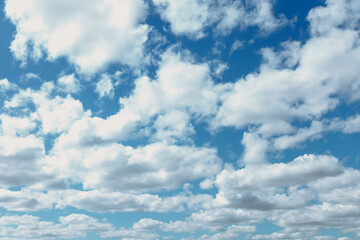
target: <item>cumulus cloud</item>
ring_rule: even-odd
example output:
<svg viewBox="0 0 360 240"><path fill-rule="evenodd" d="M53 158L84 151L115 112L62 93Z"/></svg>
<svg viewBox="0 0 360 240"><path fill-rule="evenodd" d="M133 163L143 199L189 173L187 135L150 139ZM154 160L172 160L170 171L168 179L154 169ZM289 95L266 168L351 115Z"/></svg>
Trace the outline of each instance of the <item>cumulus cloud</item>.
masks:
<svg viewBox="0 0 360 240"><path fill-rule="evenodd" d="M24 137L10 136L0 136L0 168L2 173L0 177L0 187L25 186L45 179L45 174L42 173L40 161L44 156L44 147L42 139L30 134L30 135Z"/></svg>
<svg viewBox="0 0 360 240"><path fill-rule="evenodd" d="M170 145L159 143L149 144L143 147L134 148L127 146L112 143L112 144L87 147L70 146L66 148L60 148L54 147L53 155L51 163L57 171L64 174L64 176L75 180L80 179L85 189L104 189L124 191L141 191L155 189L169 189L182 186L185 182L196 180L207 176L216 174L220 168L220 161L214 149L183 146Z"/></svg>
<svg viewBox="0 0 360 240"><path fill-rule="evenodd" d="M111 230L114 227L108 223L103 223L92 217L81 214L72 214L64 217L62 216L59 218L60 224L48 221L41 221L40 218L30 215L9 215L0 217L0 224L1 228L0 232L0 236L14 237L17 239L31 239L35 238L44 239L52 239L73 238L86 237L87 233L94 232Z"/></svg>
<svg viewBox="0 0 360 240"><path fill-rule="evenodd" d="M80 81L75 77L75 74L70 74L72 75L64 75L58 78L57 82L60 88L58 89L61 91L63 91L67 93L79 93L81 89Z"/></svg>
<svg viewBox="0 0 360 240"><path fill-rule="evenodd" d="M30 190L31 189L26 189L19 191L12 191L5 189L0 189L0 206L5 209L9 211L26 212L31 212L38 211L46 209L52 209L54 204L56 203L56 198L53 196L39 192Z"/></svg>
<svg viewBox="0 0 360 240"><path fill-rule="evenodd" d="M261 127L274 123L290 122L294 119L310 120L318 118L338 105L340 100L336 95L345 95L351 99L356 99L356 92L359 72L357 66L359 49L358 44L359 40L357 31L350 27L346 29L332 28L324 34L313 35L302 47L296 42L288 42L282 46L283 50L275 52L265 48L262 53L264 60L259 73L250 74L234 83L230 91L222 95L223 100L214 122L214 127L223 126L234 126L238 128L242 128L250 124L255 124ZM314 26L319 23L310 19L310 24ZM320 11L321 7L313 12Z"/></svg>
<svg viewBox="0 0 360 240"><path fill-rule="evenodd" d="M208 63L195 63L192 58L184 53L177 53L171 48L163 54L161 63L156 75L156 79L153 80L146 76L143 76L135 80L135 88L128 97L120 97L121 108L119 112L104 119L96 117L89 118L85 117L75 122L71 127L68 134L64 135L59 138L59 145L81 144L86 145L97 143L113 141L124 141L129 139L135 135L135 131L141 127L145 128L149 127L156 130L153 138L166 142L185 141L189 135L193 134L193 128L191 122L191 118L204 119L215 114L220 97L220 93L229 86L225 85L217 85L212 81ZM155 117L154 125L150 124ZM144 131L143 135L148 134Z"/></svg>
<svg viewBox="0 0 360 240"><path fill-rule="evenodd" d="M24 136L29 134L37 125L35 121L30 120L29 118L25 118L13 117L3 114L1 116L0 114L1 126L1 131L3 135L12 136L20 135Z"/></svg>
<svg viewBox="0 0 360 240"><path fill-rule="evenodd" d="M49 2L41 0L26 1L20 0L7 0L5 7L6 15L16 27L16 34L10 48L16 58L24 62L30 57L36 60L45 55L47 59L51 61L61 57L66 57L70 63L74 64L81 73L91 74L103 69L111 63L116 63L134 66L140 63L144 55L144 44L147 40L149 28L144 22L147 14L147 5L141 0L125 0L117 1L109 0L102 2L90 1L73 1Z"/></svg>
<svg viewBox="0 0 360 240"><path fill-rule="evenodd" d="M337 176L343 173L343 168L335 157L325 156L303 155L288 163L281 163L267 164L260 166L248 165L244 168L238 170L226 169L217 175L215 182L219 191L213 204L221 206L239 207L247 209L269 210L286 208L295 208L307 205L316 195L309 188L302 188L299 186L305 186L314 181L329 177Z"/></svg>
<svg viewBox="0 0 360 240"><path fill-rule="evenodd" d="M158 8L163 19L168 20L171 24L171 29L174 34L181 35L188 35L196 39L202 38L205 35L203 31L204 25L206 24L209 13L209 4L204 1L199 1L183 0L179 1L165 0L153 0L154 3ZM180 11L183 14L179 14Z"/></svg>
<svg viewBox="0 0 360 240"><path fill-rule="evenodd" d="M17 90L18 88L18 87L15 83L9 82L9 80L5 78L6 79L0 79L0 93L3 92L9 91L12 90Z"/></svg>
<svg viewBox="0 0 360 240"><path fill-rule="evenodd" d="M197 1L182 0L178 1L174 0L153 0L153 2L159 11L161 18L170 23L171 31L176 35L184 35L196 40L206 36L206 29L210 26L215 25L216 33L223 35L228 35L234 28L244 29L250 26L255 26L259 28L262 33L267 33L272 31L287 23L286 18L282 16L278 18L274 16L272 9L273 5L272 1L267 0L259 1L243 1L239 0L221 1L213 1L195 0Z"/></svg>
<svg viewBox="0 0 360 240"><path fill-rule="evenodd" d="M31 122L26 124L26 122L39 120L44 134L51 134L60 133L69 129L73 122L85 116L90 115L90 111L85 111L81 102L68 95L64 98L59 96L52 96L55 85L51 82L44 83L39 91L35 91L30 89L22 90L16 94L9 100L4 102L5 108L16 110L23 110L27 111L30 110L29 104L33 104L35 108L33 112L27 113L27 120L17 118L14 120L23 122L18 128L25 128L21 126L22 124L34 126Z"/></svg>
<svg viewBox="0 0 360 240"><path fill-rule="evenodd" d="M256 71L234 81L216 82L211 77L218 76L230 66L219 60L205 61L186 51L178 50L179 44L160 53L156 68L135 79L132 90L119 98L120 108L107 117L96 116L85 109L82 102L69 94L80 94L80 83L75 74L57 76L57 82L44 82L39 89L21 89L6 79L0 80L1 96L6 95L1 113L0 150L0 206L8 211L26 212L69 208L96 213L96 217L106 213L138 211L155 212L183 212L180 219L168 221L146 218L140 219L128 228L118 227L90 216L77 213L59 217L58 222L49 222L30 215L17 216L9 215L0 217L0 236L19 239L50 239L86 237L87 233L98 233L100 238L154 239L169 235L184 234L191 239L233 239L243 235L249 239L337 239L330 236L321 235L323 229L335 228L344 233L359 234L360 172L342 163L341 156L306 154L307 148L295 159L277 159L272 154L296 147L309 140L314 140L327 131L337 131L348 134L359 132L359 115L355 107L347 118L332 117L331 112L343 103L349 105L360 99L359 82L359 4L354 0L327 0L325 5L312 9L308 15L310 35L304 42L286 41L277 48L267 47L260 50L262 62ZM114 63L136 66L144 55L144 46L150 27L142 23L146 16L146 4L142 1L73 2L50 3L39 0L24 1L8 0L5 8L7 15L17 28L11 48L17 58L25 60L29 57L37 59L45 55L50 61L64 56L83 73L95 73ZM257 27L262 32L271 32L286 23L286 19L272 12L273 1L191 1L153 0L162 19L169 22L173 34L199 39L209 34L210 26L216 34L228 35L236 28ZM97 83L91 83L99 97L116 101L115 88L121 81L119 71L113 75L109 73L96 75ZM217 150L217 143L223 140L219 134L224 128L231 131L242 151L237 157L238 163L232 162ZM260 224L266 220L282 228L275 233L257 234L255 224ZM70 9L63 17L54 11L60 8ZM232 41L234 52L241 46L241 42ZM130 14L122 14L125 8Z"/></svg>

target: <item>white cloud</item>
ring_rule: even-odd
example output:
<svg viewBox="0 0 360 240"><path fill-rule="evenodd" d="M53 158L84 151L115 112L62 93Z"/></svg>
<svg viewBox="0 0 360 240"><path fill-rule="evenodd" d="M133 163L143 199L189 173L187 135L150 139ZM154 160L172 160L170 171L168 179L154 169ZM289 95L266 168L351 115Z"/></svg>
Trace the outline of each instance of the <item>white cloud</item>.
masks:
<svg viewBox="0 0 360 240"><path fill-rule="evenodd" d="M109 98L113 98L114 96L114 88L112 80L109 75L105 74L104 73L96 84L96 88L95 90L98 94L100 99L101 98L107 97Z"/></svg>
<svg viewBox="0 0 360 240"><path fill-rule="evenodd" d="M244 133L242 141L242 143L245 147L244 154L241 160L240 164L243 164L247 166L261 165L267 163L267 159L266 155L268 148L268 143L265 139L261 139L260 137L255 134L249 133Z"/></svg>
<svg viewBox="0 0 360 240"><path fill-rule="evenodd" d="M164 115L159 116L155 122L154 125L156 129L156 133L153 137L162 141L167 142L174 143L178 139L186 141L189 135L195 134L195 131L193 127L190 122L190 117L187 113L178 110L174 110Z"/></svg>
<svg viewBox="0 0 360 240"><path fill-rule="evenodd" d="M220 100L219 96L227 87L227 85L216 85L211 79L209 65L205 63L199 64L194 63L191 56L189 56L184 53L180 54L174 53L173 49L170 49L163 54L161 63L156 75L156 79L152 80L145 76L138 78L135 82L135 87L130 96L120 98L121 109L117 114L109 116L107 119L97 118L83 118L75 123L70 129L68 135L63 135L59 140L59 144L98 143L112 141L123 141L135 136L135 131L141 127L151 127L159 132L154 134L154 138L164 141L184 140L192 132L191 118L203 119L215 114L217 109L217 105ZM154 126L150 125L154 119ZM174 118L175 115L180 118Z"/></svg>
<svg viewBox="0 0 360 240"><path fill-rule="evenodd" d="M238 238L240 234L244 234L255 233L256 231L256 227L254 226L247 226L235 225L231 225L223 232L218 233L211 236L207 235L204 235L199 238L199 240L229 240Z"/></svg>
<svg viewBox="0 0 360 240"><path fill-rule="evenodd" d="M144 55L144 44L147 40L147 35L149 31L149 27L141 22L145 20L147 13L147 5L141 0L108 0L100 2L94 1L79 1L75 3L70 0L58 2L51 2L40 0L7 0L5 7L6 16L16 25L17 30L10 48L16 58L25 62L28 56L36 60L42 57L44 51L49 61L61 57L65 57L78 68L81 73L91 74L103 69L111 63L119 63L134 66L140 63Z"/></svg>
<svg viewBox="0 0 360 240"><path fill-rule="evenodd" d="M314 35L319 35L326 34L341 26L345 26L353 29L357 28L358 22L360 18L359 10L360 6L359 2L355 0L326 0L326 6L322 6L311 9L307 17L311 24L310 27L311 33Z"/></svg>
<svg viewBox="0 0 360 240"><path fill-rule="evenodd" d="M360 115L358 114L355 115L343 120L341 119L335 119L331 120L329 126L329 130L334 130L341 131L348 134L360 132Z"/></svg>
<svg viewBox="0 0 360 240"><path fill-rule="evenodd" d="M28 118L24 118L12 117L7 115L1 114L3 115L0 115L2 134L5 135L9 136L24 135L22 136L29 134L37 125L35 122Z"/></svg>
<svg viewBox="0 0 360 240"><path fill-rule="evenodd" d="M190 56L187 56L186 53L175 53L172 48L162 55L162 61L156 75L157 79L153 81L146 77L139 78L136 82L136 86L132 94L127 98L121 98L120 101L124 108L136 109L141 115L146 116L154 115L162 111L167 111L175 109L183 109L200 117L209 115L215 113L218 99L218 93L223 90L221 85L217 87L211 79L209 67L207 63L199 64L194 63Z"/></svg>
<svg viewBox="0 0 360 240"><path fill-rule="evenodd" d="M314 138L319 137L319 136L323 131L323 126L321 122L317 121L313 121L310 127L308 128L302 128L297 131L294 135L287 135L279 137L274 140L274 147L277 149L282 149L280 150L286 149L292 147L299 146L299 143L303 142L308 139L310 138Z"/></svg>
<svg viewBox="0 0 360 240"><path fill-rule="evenodd" d="M179 35L187 35L192 38L197 39L204 37L206 35L203 31L209 17L209 5L206 1L198 0L182 0L178 1L172 0L153 0L154 4L157 6L162 18L167 21L171 23L171 30L174 34Z"/></svg>
<svg viewBox="0 0 360 240"><path fill-rule="evenodd" d="M18 86L14 83L8 81L8 79L4 78L6 79L0 79L0 92L5 92L11 90L17 90L18 88Z"/></svg>
<svg viewBox="0 0 360 240"><path fill-rule="evenodd" d="M243 41L237 40L235 40L232 45L230 51L229 55L230 53L230 55L236 51L244 47L242 46L244 45Z"/></svg>
<svg viewBox="0 0 360 240"><path fill-rule="evenodd" d="M212 1L196 0L192 1L188 0L152 0L157 7L162 19L170 23L171 31L176 35L185 35L194 39L199 39L206 36L206 28L213 25L216 25L216 32L223 35L229 34L234 28L244 29L250 26L255 26L259 28L262 33L268 33L287 23L287 21L285 17L276 18L273 14L272 9L272 1L267 0L259 1L248 1L244 2L236 0L232 1Z"/></svg>
<svg viewBox="0 0 360 240"><path fill-rule="evenodd" d="M225 169L217 175L215 183L219 190L219 192L214 202L215 205L264 210L295 208L305 205L316 196L310 189L297 187L304 186L314 181L328 177L332 177L340 175L344 170L335 157L325 156L304 155L288 163L283 163L265 164L261 166L256 166L250 165L238 170L229 169Z"/></svg>
<svg viewBox="0 0 360 240"><path fill-rule="evenodd" d="M70 74L72 75L65 75L58 78L57 82L60 87L60 89L58 90L63 91L69 93L79 93L81 89L80 81L75 77L75 74Z"/></svg>
<svg viewBox="0 0 360 240"><path fill-rule="evenodd" d="M282 186L303 185L308 183L311 181L328 176L335 176L342 173L343 169L336 158L330 156L322 155L318 156L314 155L304 155L288 163L279 163L269 164L257 167L246 167L235 171L226 169L217 176L216 183L222 189L239 189L237 190L246 189L254 189L266 186Z"/></svg>
<svg viewBox="0 0 360 240"><path fill-rule="evenodd" d="M219 1L220 9L214 8L214 13L218 12L218 23L216 27L218 32L222 34L229 34L234 28L238 28L242 29L246 28L250 26L255 26L259 28L261 33L266 34L275 30L281 26L288 23L288 20L284 16L280 16L280 18L276 18L273 14L272 9L273 5L273 1L268 0L258 1L244 1L246 2L236 1Z"/></svg>
<svg viewBox="0 0 360 240"><path fill-rule="evenodd" d="M208 202L213 198L209 195L187 195L181 194L173 196L161 197L155 194L136 194L130 193L99 190L86 191L70 190L66 190L59 192L58 206L71 206L76 208L94 212L106 212L129 211L167 212L180 212L189 209L193 210L205 207Z"/></svg>
<svg viewBox="0 0 360 240"><path fill-rule="evenodd" d="M70 96L64 97L56 96L55 85L51 82L44 83L39 91L30 89L20 91L4 103L4 111L1 115L0 158L0 206L8 211L37 211L46 209L70 207L96 213L124 211L181 212L191 213L187 219L167 223L153 219L142 219L128 229L118 228L89 216L74 214L59 218L58 223L41 221L36 217L25 215L20 217L0 216L0 236L28 239L32 238L49 239L85 237L87 232L97 232L104 238L152 239L160 238L159 232L172 233L205 233L199 239L233 239L245 234L256 239L333 239L326 236L316 236L323 228L337 228L344 232L359 233L360 175L359 170L343 167L337 158L325 155L303 155L289 162L271 163L268 152L284 150L321 135L325 131L340 131L351 134L359 131L359 114L347 118L327 120L322 117L344 101L350 103L359 99L359 34L351 18L359 19L356 10L344 15L341 4L349 4L345 12L360 7L355 1L328 1L328 7L320 7L310 12L311 38L305 43L290 41L281 44L279 52L269 47L262 49L263 62L258 71L231 83L216 83L210 78L226 69L225 65L220 65L212 71L214 62L197 63L187 51L176 53L173 47L164 52L155 75L143 76L135 80L133 92L120 98L121 107L117 113L106 118L94 117L84 110L82 103ZM272 15L270 1L247 2L254 8L250 13L243 13L247 9L237 1L219 1L222 7L218 14L226 18L212 22L203 10L211 11L213 2L195 1L190 3L204 6L187 12L185 16L175 16L172 11L182 9L184 1L157 0L163 7L160 14L171 23L173 33L201 39L209 25L216 26L219 33L226 34L236 27L256 26L265 31L277 29L283 22ZM39 21L52 20L41 24L29 24L37 19L32 12L27 20L21 17L41 0L32 0L16 7L12 16L18 27L14 45L24 37L34 45L34 57L40 56L38 51L41 47L53 58L65 56L84 71L91 72L77 57L87 55L73 38L68 41L70 51L63 45L54 47L52 30L44 40L41 35L63 20L45 17L50 2L40 6ZM212 145L223 127L232 127L245 130L241 143L245 148L239 162L240 168L234 168L227 164L222 170L222 163ZM101 75L97 88L100 98L114 96L114 88L121 81L119 72L114 75ZM92 2L76 15L72 10L64 18L64 28L68 18L75 17L75 24L84 22L90 9L100 16L94 6L116 3L109 0L100 4ZM194 137L198 126L209 122L213 134L205 146L196 146ZM248 225L268 221L285 229L269 235L253 235L256 227ZM60 77L57 84L69 93L79 92L79 83L73 74ZM86 47L108 43L108 26L97 36ZM112 61L123 62L109 56L92 67L97 71ZM194 194L199 180L201 189L216 188L209 194ZM54 143L45 154L44 138L47 133ZM10 89L11 82L1 79L0 86L4 89ZM192 30L175 24L186 24L197 21ZM126 2L135 8L143 6L142 1ZM28 45L17 45L19 56L30 49L19 50ZM116 52L120 47L111 43L109 47ZM7 0L7 12L11 6L15 0ZM14 186L23 187L18 191L6 189ZM136 20L130 29L141 27ZM78 2L73 9L79 9L84 2ZM127 145L128 139L135 140L132 146ZM250 18L241 20L239 13ZM140 15L123 18L139 19ZM100 14L104 23L109 19ZM87 28L79 35L90 33ZM65 3L51 3L61 7ZM189 20L178 23L183 17ZM324 20L329 17L331 26ZM73 184L82 190L74 190ZM195 20L191 17L201 15Z"/></svg>
<svg viewBox="0 0 360 240"><path fill-rule="evenodd" d="M109 231L113 229L112 224L99 222L97 219L83 214L72 214L64 217L60 215L59 220L60 224L47 221L41 221L40 218L30 215L9 215L0 217L0 224L1 228L0 232L0 236L14 237L17 239L32 239L36 238L43 239L56 239L79 238L86 237L87 233L92 232L105 231Z"/></svg>
<svg viewBox="0 0 360 240"><path fill-rule="evenodd" d="M82 103L78 100L76 100L69 96L65 98L58 97L58 96L51 100L41 95L37 95L34 99L34 103L38 106L37 111L38 116L41 120L43 131L45 134L52 133L60 133L69 129L73 122L82 117L91 113L89 112L85 112L83 108Z"/></svg>
<svg viewBox="0 0 360 240"><path fill-rule="evenodd" d="M27 135L26 137L6 136L0 136L0 170L2 173L0 177L0 186L4 187L21 186L29 185L45 179L45 174L41 170L40 160L44 157L44 147L43 140L33 135Z"/></svg>
<svg viewBox="0 0 360 240"><path fill-rule="evenodd" d="M322 204L318 204L306 207L306 208L287 211L274 217L274 219L279 226L287 228L295 229L298 231L317 231L323 228L336 228L343 232L352 232L359 233L359 221L358 217L360 212L359 206L340 204L334 204L324 203Z"/></svg>
<svg viewBox="0 0 360 240"><path fill-rule="evenodd" d="M68 95L64 98L59 96L52 96L53 90L56 88L52 82L45 82L37 92L31 89L21 90L4 103L4 107L7 109L19 112L23 112L24 116L22 118L9 116L2 120L3 129L5 126L5 131L25 131L25 132L34 128L34 122L40 121L42 128L43 134L51 134L60 133L68 130L75 121L83 117L91 115L90 111L85 111L81 102ZM17 126L14 126L15 122Z"/></svg>
<svg viewBox="0 0 360 240"><path fill-rule="evenodd" d="M41 81L43 80L39 77L40 76L34 73L30 72L28 73L27 73L21 76L21 81L25 81L26 82L32 80L32 81L36 80Z"/></svg>
<svg viewBox="0 0 360 240"><path fill-rule="evenodd" d="M72 145L62 148L54 147L51 166L56 166L55 170L67 177L77 181L81 180L85 189L105 189L125 191L139 191L177 188L188 182L216 174L220 169L220 162L214 149L183 146L170 145L159 143L149 144L143 147L134 148L118 144L112 143L112 144L93 146L89 147Z"/></svg>
<svg viewBox="0 0 360 240"><path fill-rule="evenodd" d="M292 44L286 43L284 50L277 53L267 52L259 73L252 73L234 83L230 90L221 96L222 102L215 119L211 124L214 129L224 126L233 126L237 128L244 128L250 125L259 127L260 132L273 135L293 132L294 128L290 124L294 119L301 120L316 120L339 105L342 95L354 100L357 94L354 90L358 83L359 69L355 65L359 60L358 33L353 30L334 29L325 36L317 36L310 39L300 48L297 43ZM296 142L305 140L314 134L303 132L292 140ZM268 125L280 123L287 128L269 128ZM292 143L286 143L282 147L292 146ZM309 131L315 131L315 125Z"/></svg>
<svg viewBox="0 0 360 240"><path fill-rule="evenodd" d="M29 189L23 189L20 191L12 191L5 189L0 189L0 206L9 211L27 212L31 212L36 211L47 209L52 209L53 205L56 201L55 197L49 194L45 194L41 192L33 191Z"/></svg>

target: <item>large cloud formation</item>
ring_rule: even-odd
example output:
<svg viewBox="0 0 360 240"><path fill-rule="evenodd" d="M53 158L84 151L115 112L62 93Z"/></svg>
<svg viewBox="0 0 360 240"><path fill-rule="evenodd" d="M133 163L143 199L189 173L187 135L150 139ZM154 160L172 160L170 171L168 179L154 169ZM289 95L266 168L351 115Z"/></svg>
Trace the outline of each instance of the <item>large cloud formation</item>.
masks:
<svg viewBox="0 0 360 240"><path fill-rule="evenodd" d="M250 1L154 0L84 1L6 0L5 15L17 27L10 49L16 59L26 62L29 57L39 61L43 56L52 61L64 56L77 71L56 73L54 79L39 80L39 86L4 78L0 82L1 111L0 118L0 208L8 213L0 216L0 236L4 239L70 239L91 237L119 239L167 239L179 236L184 239L343 239L360 238L360 170L332 152L315 153L307 149L305 143L319 139L330 133L355 135L360 132L360 113L355 109L343 116L338 108L358 105L360 98L360 36L359 32L360 4L358 0L327 0L325 4L311 9L307 16L309 36L304 42L288 40L279 44L279 48L263 47L258 51L262 59L257 70L237 79L219 81L219 74L229 66L219 60L207 60L173 42L147 50L147 40L166 43L169 39L187 35L189 42L209 37L217 40L251 27L266 35L289 23L288 19L273 10L274 0ZM232 162L221 148L219 136L227 131L232 132L230 141L243 151ZM113 216L125 212L147 212L126 226L115 222ZM152 10L164 28L162 33L145 21ZM277 229L268 234L260 229L265 221ZM111 63L117 63L120 71L103 73ZM325 229L336 230L339 237L327 236ZM146 71L138 71L144 61L151 65ZM56 217L46 218L45 211L56 212ZM297 155L293 158L286 154L294 149ZM107 104L112 106L111 112L106 112ZM276 157L283 152L287 158ZM132 80L126 87L127 77ZM121 87L128 90L121 94ZM171 213L177 217L168 218Z"/></svg>
<svg viewBox="0 0 360 240"><path fill-rule="evenodd" d="M54 60L60 57L65 57L84 73L93 73L103 69L111 63L118 63L133 66L139 64L144 55L144 44L148 39L149 26L143 23L147 14L147 5L141 0L127 0L115 1L111 0L101 1L63 1L55 2L40 0L7 0L5 8L6 15L16 26L16 33L10 48L16 58L25 62L29 56L38 61L44 54L48 60Z"/></svg>

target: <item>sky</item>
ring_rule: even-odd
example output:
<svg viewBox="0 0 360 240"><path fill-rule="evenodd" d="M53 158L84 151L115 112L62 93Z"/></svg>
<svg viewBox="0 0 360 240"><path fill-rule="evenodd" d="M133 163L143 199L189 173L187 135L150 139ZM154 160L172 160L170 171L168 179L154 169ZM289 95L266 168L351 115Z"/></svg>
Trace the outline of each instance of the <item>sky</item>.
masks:
<svg viewBox="0 0 360 240"><path fill-rule="evenodd" d="M346 240L360 239L360 0L111 0L0 0L0 240L103 239L136 239L229 240L233 239Z"/></svg>

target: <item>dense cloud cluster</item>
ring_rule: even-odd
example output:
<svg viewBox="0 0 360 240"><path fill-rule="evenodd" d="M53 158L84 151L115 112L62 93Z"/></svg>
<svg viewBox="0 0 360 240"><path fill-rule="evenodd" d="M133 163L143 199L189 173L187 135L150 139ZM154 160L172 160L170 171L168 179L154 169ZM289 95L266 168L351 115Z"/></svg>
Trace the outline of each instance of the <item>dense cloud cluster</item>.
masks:
<svg viewBox="0 0 360 240"><path fill-rule="evenodd" d="M0 211L0 239L66 239L85 238L92 234L105 239L167 239L180 236L184 239L324 239L350 240L354 237L360 238L360 171L328 151L319 155L300 148L301 153L290 159L277 160L273 155L299 148L304 143L318 139L329 133L355 135L360 132L360 113L356 110L346 115L336 114L340 106L358 106L360 98L360 3L356 0L327 0L323 5L311 9L307 15L309 37L303 41L289 39L280 43L278 48L264 47L258 50L262 60L257 70L231 81L219 81L221 74L230 67L221 61L203 59L177 42L170 43L162 34L197 43L208 38L226 38L234 32L254 28L262 38L294 21L274 12L275 1L221 0L126 0L84 1L6 0L4 10L6 17L16 28L9 50L23 66L49 60L52 64L64 57L70 66L56 75L56 79L43 79L30 72L20 81L9 78L0 78L0 208L6 212ZM106 214L120 214L124 212L141 212L183 214L181 219L142 217L126 228L108 220ZM225 128L237 134L235 145L244 150L231 162L224 157L215 139ZM57 219L44 220L35 213L44 211L60 211ZM263 234L260 228L264 222L274 225L278 230ZM162 21L163 34L149 20L154 14ZM237 39L230 48L230 55L244 47L244 43ZM118 94L128 79L120 79L130 71L127 94ZM325 229L337 229L339 237L327 236ZM111 113L103 113L107 102L114 104ZM37 79L39 86L26 86L24 82ZM109 71L114 63L121 71ZM92 103L101 107L92 109Z"/></svg>

